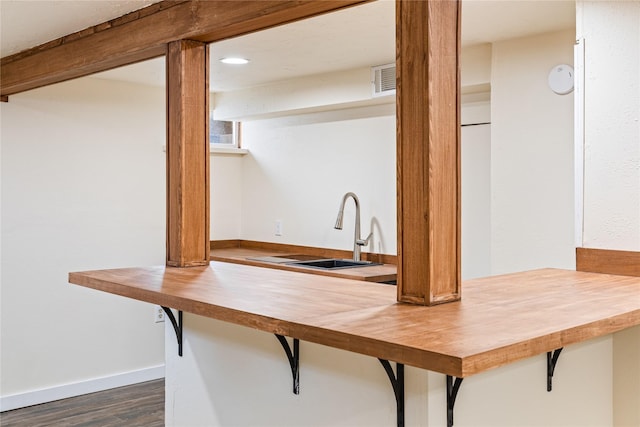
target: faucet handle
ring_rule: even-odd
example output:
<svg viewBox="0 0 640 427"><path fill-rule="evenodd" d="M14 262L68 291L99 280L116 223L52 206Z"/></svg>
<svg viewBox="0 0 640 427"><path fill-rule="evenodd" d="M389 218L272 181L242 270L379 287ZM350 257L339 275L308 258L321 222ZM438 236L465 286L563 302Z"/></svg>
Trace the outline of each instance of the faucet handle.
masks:
<svg viewBox="0 0 640 427"><path fill-rule="evenodd" d="M356 244L360 246L366 246L368 245L370 240L372 237L373 233L371 232L367 237L366 239L360 239L356 240Z"/></svg>

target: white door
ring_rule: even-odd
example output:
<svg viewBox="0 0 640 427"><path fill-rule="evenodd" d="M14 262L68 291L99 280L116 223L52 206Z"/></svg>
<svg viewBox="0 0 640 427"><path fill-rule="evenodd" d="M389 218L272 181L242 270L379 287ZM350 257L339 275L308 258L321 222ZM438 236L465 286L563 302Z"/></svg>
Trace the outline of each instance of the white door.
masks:
<svg viewBox="0 0 640 427"><path fill-rule="evenodd" d="M461 185L462 211L461 225L462 231L462 276L463 280L479 277L485 277L490 275L491 261L491 212L490 208L491 198L491 124L463 125L461 134L462 140L461 157L462 181Z"/></svg>

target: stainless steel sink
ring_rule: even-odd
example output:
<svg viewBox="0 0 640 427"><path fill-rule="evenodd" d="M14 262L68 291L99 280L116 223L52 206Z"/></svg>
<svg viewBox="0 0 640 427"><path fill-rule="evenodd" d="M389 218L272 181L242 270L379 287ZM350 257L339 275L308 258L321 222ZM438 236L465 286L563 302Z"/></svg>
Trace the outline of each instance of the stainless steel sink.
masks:
<svg viewBox="0 0 640 427"><path fill-rule="evenodd" d="M271 263L282 264L286 264L293 263L301 261L313 261L321 259L317 256L308 255L304 254L288 254L286 255L273 255L269 256L247 257L246 259L251 261L255 261Z"/></svg>
<svg viewBox="0 0 640 427"><path fill-rule="evenodd" d="M378 265L382 265L380 263L376 263L369 261L357 261L341 259L317 259L319 260L300 261L287 263L288 265L312 268L326 270L331 270L351 268L355 268Z"/></svg>

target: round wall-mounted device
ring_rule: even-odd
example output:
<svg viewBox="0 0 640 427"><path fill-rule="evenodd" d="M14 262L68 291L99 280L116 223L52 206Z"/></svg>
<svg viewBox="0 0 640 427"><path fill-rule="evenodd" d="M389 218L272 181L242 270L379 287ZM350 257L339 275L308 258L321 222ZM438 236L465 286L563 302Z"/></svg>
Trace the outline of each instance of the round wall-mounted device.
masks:
<svg viewBox="0 0 640 427"><path fill-rule="evenodd" d="M564 95L573 91L574 87L574 71L572 66L565 64L561 64L552 68L548 76L548 83L551 90L557 94Z"/></svg>

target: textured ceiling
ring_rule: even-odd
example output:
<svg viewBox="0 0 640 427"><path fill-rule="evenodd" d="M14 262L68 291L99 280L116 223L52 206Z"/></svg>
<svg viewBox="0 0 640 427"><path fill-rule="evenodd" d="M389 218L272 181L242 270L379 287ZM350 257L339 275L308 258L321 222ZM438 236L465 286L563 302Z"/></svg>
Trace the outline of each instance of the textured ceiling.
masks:
<svg viewBox="0 0 640 427"><path fill-rule="evenodd" d="M375 2L233 39L213 44L211 48L212 70L211 84L214 91L230 90L298 76L393 62L395 45L394 0L382 0ZM155 2L151 0L108 1L104 0L54 1L0 0L1 32L1 55L5 56L125 14ZM467 46L575 27L575 1L545 0L463 0L462 43ZM99 77L156 85L164 85L164 63L162 58L99 74ZM220 65L218 58L238 54L251 59L250 64L245 67Z"/></svg>
<svg viewBox="0 0 640 427"><path fill-rule="evenodd" d="M66 35L115 18L147 6L159 0L65 0L0 0L0 56L4 57L50 41Z"/></svg>

